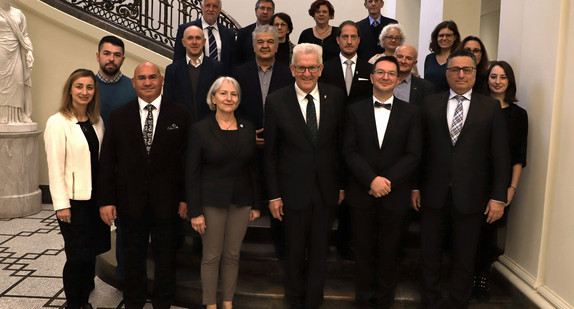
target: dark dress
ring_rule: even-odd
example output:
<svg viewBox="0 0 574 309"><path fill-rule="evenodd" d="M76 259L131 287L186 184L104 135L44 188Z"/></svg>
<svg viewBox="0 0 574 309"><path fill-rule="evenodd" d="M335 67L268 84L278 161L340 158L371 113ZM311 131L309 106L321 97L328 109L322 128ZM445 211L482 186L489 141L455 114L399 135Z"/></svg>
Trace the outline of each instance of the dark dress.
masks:
<svg viewBox="0 0 574 309"><path fill-rule="evenodd" d="M327 37L321 40L314 36L313 32L313 28L309 28L304 30L300 35L299 39L298 44L303 43L311 43L319 45L323 47L323 63L337 56L340 51L339 46L336 40L336 36L339 28L333 26L332 29L331 34Z"/></svg>
<svg viewBox="0 0 574 309"><path fill-rule="evenodd" d="M424 66L424 79L432 83L435 89L435 93L438 93L449 90L449 86L446 79L446 70L447 64L440 65L437 60L435 52L426 56Z"/></svg>
<svg viewBox="0 0 574 309"><path fill-rule="evenodd" d="M64 288L69 307L73 308L87 303L90 291L94 288L95 266L95 256L110 250L110 229L100 218L99 209L95 201L95 190L92 190L91 200L70 200L72 220L70 224L58 221L65 244L66 261L63 272ZM84 122L78 122L86 138L90 151L90 158L92 177L92 184L96 184L98 165L99 140L92 125L89 120Z"/></svg>
<svg viewBox="0 0 574 309"><path fill-rule="evenodd" d="M286 65L290 65L291 60L292 52L294 45L289 39L287 36L287 40L283 43L279 43L277 52L275 56L275 59L280 62Z"/></svg>

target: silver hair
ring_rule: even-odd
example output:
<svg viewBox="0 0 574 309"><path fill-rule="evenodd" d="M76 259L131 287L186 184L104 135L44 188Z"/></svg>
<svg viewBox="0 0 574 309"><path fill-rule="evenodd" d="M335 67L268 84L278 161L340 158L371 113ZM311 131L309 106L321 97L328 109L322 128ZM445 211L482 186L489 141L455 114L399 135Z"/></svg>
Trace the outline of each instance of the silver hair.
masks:
<svg viewBox="0 0 574 309"><path fill-rule="evenodd" d="M238 96L238 100L237 107L240 103L241 99L241 91L240 86L236 79L233 78L228 76L222 76L218 78L217 78L209 89L206 100L208 106L210 110L215 111L216 107L211 98L220 88L223 82L227 81L233 84L237 91Z"/></svg>
<svg viewBox="0 0 574 309"><path fill-rule="evenodd" d="M404 32L402 26L398 23L393 23L385 26L382 30L379 36L379 41L382 47L384 38L388 33L391 29L396 29L399 31L400 37L400 45L404 44L405 40L405 37Z"/></svg>
<svg viewBox="0 0 574 309"><path fill-rule="evenodd" d="M218 1L219 3L220 9L222 6L222 1L224 0L220 0ZM203 5L205 1L206 0L201 0L201 5Z"/></svg>
<svg viewBox="0 0 574 309"><path fill-rule="evenodd" d="M319 45L311 43L301 43L296 45L293 49L293 53L292 57L291 62L294 66L294 62L296 58L299 53L306 54L317 54L319 62L319 65L323 64L323 60L322 58L323 52L323 48Z"/></svg>
<svg viewBox="0 0 574 309"><path fill-rule="evenodd" d="M270 32L274 34L276 44L279 44L279 41L277 29L274 26L270 25L260 25L262 26L257 26L252 33L252 45L256 45L256 35L260 33L268 33Z"/></svg>

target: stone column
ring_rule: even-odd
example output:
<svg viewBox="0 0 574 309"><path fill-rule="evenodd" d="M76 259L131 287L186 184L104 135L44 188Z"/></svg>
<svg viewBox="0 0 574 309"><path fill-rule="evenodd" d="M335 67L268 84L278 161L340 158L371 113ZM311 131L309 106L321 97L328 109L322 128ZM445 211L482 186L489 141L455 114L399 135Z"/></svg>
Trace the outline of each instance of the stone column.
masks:
<svg viewBox="0 0 574 309"><path fill-rule="evenodd" d="M22 124L0 124L0 218L9 218L20 217L38 213L41 209L41 190L39 189L38 138L41 132L37 130L37 123L24 123Z"/></svg>

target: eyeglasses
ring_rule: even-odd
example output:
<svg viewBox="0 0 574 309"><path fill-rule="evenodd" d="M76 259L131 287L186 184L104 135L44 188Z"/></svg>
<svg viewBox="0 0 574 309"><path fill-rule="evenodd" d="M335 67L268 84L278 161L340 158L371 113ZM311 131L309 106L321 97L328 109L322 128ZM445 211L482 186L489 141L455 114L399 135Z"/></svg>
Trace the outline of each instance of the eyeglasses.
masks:
<svg viewBox="0 0 574 309"><path fill-rule="evenodd" d="M447 68L446 71L451 74L460 74L458 73L462 70L465 75L469 75L477 68L473 67L449 67L451 68Z"/></svg>
<svg viewBox="0 0 574 309"><path fill-rule="evenodd" d="M272 25L276 28L280 28L280 27L282 28L287 27L287 24L285 23L275 23Z"/></svg>
<svg viewBox="0 0 574 309"><path fill-rule="evenodd" d="M316 73L319 71L320 65L316 66L311 66L307 67L303 66L294 66L293 64L293 67L296 73L303 74L307 69L311 74Z"/></svg>
<svg viewBox="0 0 574 309"><path fill-rule="evenodd" d="M400 39L400 37L398 36L393 36L387 35L389 36L384 36L385 39L399 41Z"/></svg>
<svg viewBox="0 0 574 309"><path fill-rule="evenodd" d="M375 73L374 74L382 77L386 74L389 77L395 77L397 76L397 72L395 71L389 71L387 72L383 70L377 70L373 72Z"/></svg>
<svg viewBox="0 0 574 309"><path fill-rule="evenodd" d="M450 38L454 37L454 34L438 34L438 38Z"/></svg>
<svg viewBox="0 0 574 309"><path fill-rule="evenodd" d="M477 48L473 49L469 48L464 48L464 50L471 53L475 55L478 55L482 53L482 50Z"/></svg>

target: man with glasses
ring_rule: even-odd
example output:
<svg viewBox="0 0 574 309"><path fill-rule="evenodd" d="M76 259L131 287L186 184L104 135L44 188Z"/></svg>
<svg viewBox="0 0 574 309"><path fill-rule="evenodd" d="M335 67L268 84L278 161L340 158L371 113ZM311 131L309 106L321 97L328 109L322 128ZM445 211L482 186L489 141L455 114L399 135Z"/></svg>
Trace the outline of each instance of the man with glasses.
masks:
<svg viewBox="0 0 574 309"><path fill-rule="evenodd" d="M359 58L370 59L376 54L384 53L384 48L380 45L379 36L383 28L387 25L393 23L398 23L398 21L394 19L386 17L381 14L381 10L384 5L384 0L364 0L364 6L368 11L369 16L357 23L362 33L362 37L358 49Z"/></svg>
<svg viewBox="0 0 574 309"><path fill-rule="evenodd" d="M184 59L186 55L186 49L182 42L185 30L191 26L198 26L204 33L204 37L208 40L204 46L204 55L214 60L224 63L229 71L232 65L233 56L232 54L235 48L235 35L233 31L217 21L222 8L222 0L201 0L201 7L202 17L194 21L183 24L178 27L174 48L174 55L173 62L179 59Z"/></svg>
<svg viewBox="0 0 574 309"><path fill-rule="evenodd" d="M286 232L288 253L286 261L285 298L291 308L319 308L323 301L323 291L326 268L325 264L334 208L344 199L341 176L342 163L340 159L340 137L342 132L344 92L333 86L317 82L323 70L322 59L322 48L314 44L303 43L294 47L291 71L295 79L295 84L281 88L268 96L265 106L265 170L270 202L269 207L274 218L284 220Z"/></svg>
<svg viewBox="0 0 574 309"><path fill-rule="evenodd" d="M270 24L273 15L275 10L275 5L273 0L257 0L255 7L256 22L240 29L237 34L236 48L235 53L234 66L237 66L254 59L254 52L252 44L252 33L256 27Z"/></svg>
<svg viewBox="0 0 574 309"><path fill-rule="evenodd" d="M507 198L507 187L510 175L510 163L507 132L504 116L498 101L475 92L472 90L476 77L476 60L473 54L463 50L453 52L447 59L446 77L451 90L426 97L421 108L423 121L424 147L420 181L412 193L413 208L422 213L421 222L421 236L422 268L424 283L423 302L427 308L466 308L471 295L478 240L483 220L492 223L502 216ZM440 271L442 259L442 239L441 230L443 223L450 214L453 234L453 260L448 300L445 305L441 295L440 280Z"/></svg>
<svg viewBox="0 0 574 309"><path fill-rule="evenodd" d="M339 45L340 50L339 57L336 57L326 62L324 68L320 81L338 87L346 93L345 100L345 106L365 98L370 98L372 95L372 86L369 79L369 75L372 69L372 65L357 55L357 49L361 40L359 28L355 22L349 20L344 22L339 26L336 39ZM347 203L343 202L338 212L337 251L340 256L348 260L353 260L353 252L351 248L351 220Z"/></svg>
<svg viewBox="0 0 574 309"><path fill-rule="evenodd" d="M420 106L424 98L434 92L434 86L430 82L418 77L414 76L412 72L413 67L418 63L418 52L413 46L405 44L397 47L394 54L399 64L399 69L398 84L395 88L394 93L395 97L407 102Z"/></svg>
<svg viewBox="0 0 574 309"><path fill-rule="evenodd" d="M394 56L384 56L376 60L370 79L373 95L348 107L344 139L344 155L349 171L349 180L346 192L346 200L350 205L353 231L353 242L355 250L356 280L356 300L359 308L390 308L394 301L397 276L397 259L404 222L409 210L409 204L411 184L410 180L420 161L422 144L420 108L394 97L393 90L398 83L399 65Z"/></svg>

